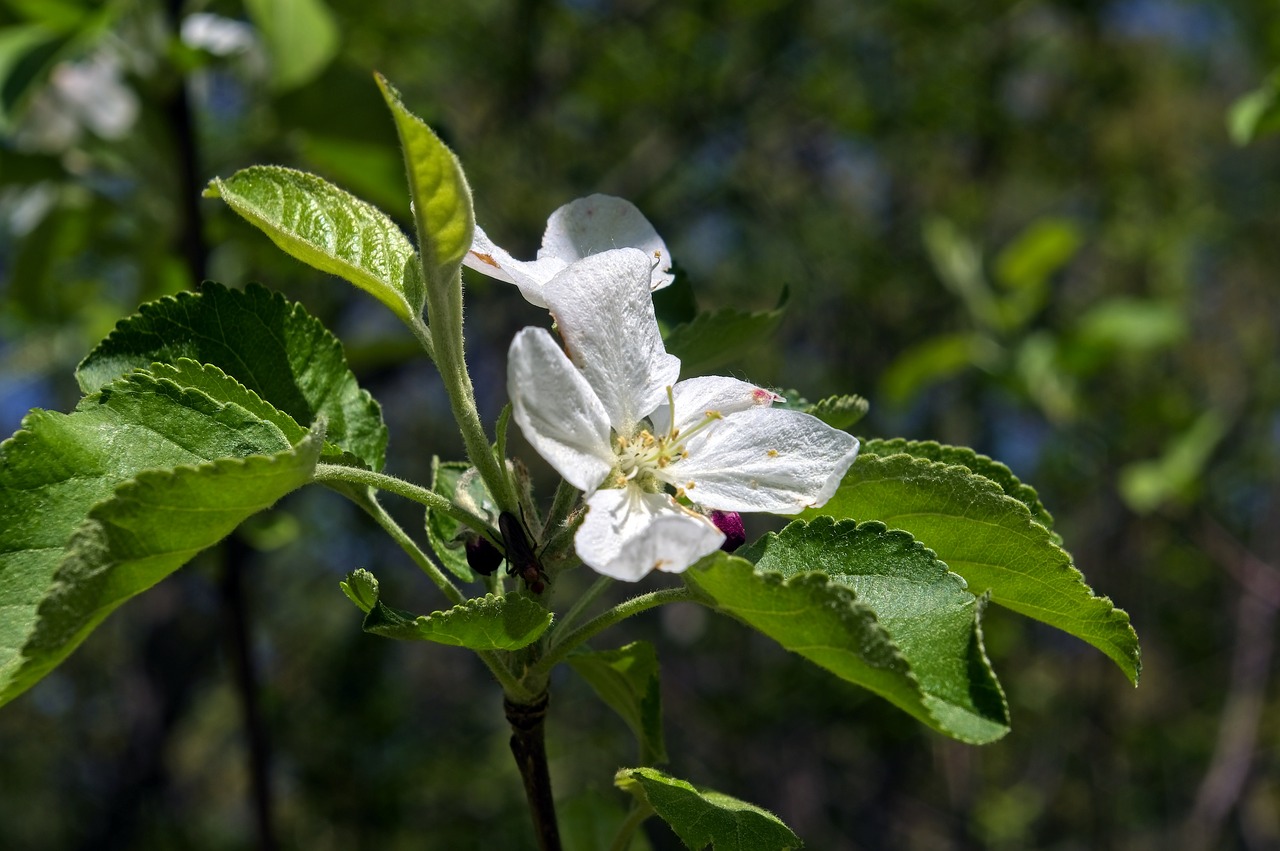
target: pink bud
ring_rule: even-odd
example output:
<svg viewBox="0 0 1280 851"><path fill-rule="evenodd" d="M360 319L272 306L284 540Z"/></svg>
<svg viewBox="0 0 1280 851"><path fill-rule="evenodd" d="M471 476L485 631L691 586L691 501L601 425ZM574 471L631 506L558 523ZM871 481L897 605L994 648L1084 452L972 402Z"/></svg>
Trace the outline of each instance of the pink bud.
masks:
<svg viewBox="0 0 1280 851"><path fill-rule="evenodd" d="M721 549L731 553L743 545L746 539L745 530L741 515L737 512L728 512L717 510L713 510L710 515L711 522L725 535L725 541L721 544Z"/></svg>

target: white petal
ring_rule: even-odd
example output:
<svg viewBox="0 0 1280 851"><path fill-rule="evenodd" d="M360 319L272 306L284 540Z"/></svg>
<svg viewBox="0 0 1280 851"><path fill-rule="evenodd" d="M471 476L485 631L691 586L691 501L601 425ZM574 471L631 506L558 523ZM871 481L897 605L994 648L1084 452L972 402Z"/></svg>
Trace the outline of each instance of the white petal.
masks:
<svg viewBox="0 0 1280 851"><path fill-rule="evenodd" d="M506 251L492 242L485 232L477 225L474 233L472 246L463 259L464 265L497 280L517 285L526 300L539 307L547 307L542 295L543 286L559 272L565 268L566 262L553 258L542 258L532 261L517 261Z"/></svg>
<svg viewBox="0 0 1280 851"><path fill-rule="evenodd" d="M690 499L709 508L737 511L765 511L787 515L824 504L833 494L858 453L859 443L853 436L833 428L809 414L791 410L756 408L731 415L691 438L686 447L689 456L662 471L663 480L686 488Z"/></svg>
<svg viewBox="0 0 1280 851"><path fill-rule="evenodd" d="M616 458L610 444L610 429L605 410L581 374L570 362L549 332L540 328L525 328L517 334L510 347L508 366L508 389L516 422L534 449L574 487L589 493L599 486L612 468Z"/></svg>
<svg viewBox="0 0 1280 851"><path fill-rule="evenodd" d="M588 512L575 536L575 550L584 563L601 574L625 581L637 581L653 570L681 572L701 558L719 548L725 537L707 518L692 514L680 508L669 495L645 492L631 486L620 489L598 490L587 499Z"/></svg>
<svg viewBox="0 0 1280 851"><path fill-rule="evenodd" d="M632 435L636 424L666 400L666 388L676 383L680 367L679 359L665 352L648 287L649 267L646 256L636 249L618 249L592 255L572 264L547 284L543 291L571 360L579 367L608 412L609 420L619 434Z"/></svg>
<svg viewBox="0 0 1280 851"><path fill-rule="evenodd" d="M651 224L631 202L612 196L595 194L559 207L549 218L539 258L555 258L567 264L590 255L618 248L637 248L648 256L650 265L650 290L660 289L673 282L670 256L665 244Z"/></svg>
<svg viewBox="0 0 1280 851"><path fill-rule="evenodd" d="M718 376L708 376L688 379L673 386L676 426L682 433L703 420L708 412L714 411L726 416L730 414L756 407L766 407L783 398L771 391L737 379ZM670 424L670 406L664 403L651 415L655 434L667 434Z"/></svg>

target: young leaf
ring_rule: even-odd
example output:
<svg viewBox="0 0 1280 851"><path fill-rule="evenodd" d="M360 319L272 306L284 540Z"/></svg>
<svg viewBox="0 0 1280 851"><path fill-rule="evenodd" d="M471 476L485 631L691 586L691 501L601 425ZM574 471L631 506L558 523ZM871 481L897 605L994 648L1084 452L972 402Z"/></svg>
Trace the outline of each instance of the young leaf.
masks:
<svg viewBox="0 0 1280 851"><path fill-rule="evenodd" d="M347 578L340 582L340 587L344 594L359 608L367 615L377 603L379 591L379 583L372 573L364 569L358 569L348 574Z"/></svg>
<svg viewBox="0 0 1280 851"><path fill-rule="evenodd" d="M937 731L975 745L993 741L1008 733L1008 715L999 686L987 663L978 626L981 606L929 551L902 532L888 532L880 523L831 525L826 522L791 524L782 536L768 536L745 553L762 559L762 569L752 571L750 561L716 554L685 573L686 581L721 611L736 618L840 678L875 692Z"/></svg>
<svg viewBox="0 0 1280 851"><path fill-rule="evenodd" d="M431 489L436 493L460 504L496 525L499 513L495 503L483 481L477 474L467 475L467 471L473 469L465 462L442 462L433 457ZM425 513L425 530L429 544L442 564L457 577L469 583L475 579L464 549L455 539L464 528L463 524L442 512L427 509Z"/></svg>
<svg viewBox="0 0 1280 851"><path fill-rule="evenodd" d="M1049 529L1034 519L1026 504L1004 492L998 483L965 467L900 454L885 456L862 454L854 464L832 498L823 507L806 511L802 516L874 519L907 531L930 548L954 571L966 579L973 593L989 591L994 602L1083 639L1109 656L1135 685L1140 672L1140 649L1127 613L1115 607L1108 598L1095 596Z"/></svg>
<svg viewBox="0 0 1280 851"><path fill-rule="evenodd" d="M615 784L652 810L667 823L688 848L697 851L710 847L716 851L784 851L801 847L801 841L778 817L766 810L716 791L694 785L652 768L641 767L620 769L615 776Z"/></svg>
<svg viewBox="0 0 1280 851"><path fill-rule="evenodd" d="M600 698L621 716L636 737L641 749L641 763L648 765L667 762L662 724L659 667L656 652L651 644L639 640L616 650L582 652L569 656L568 663L593 689Z"/></svg>
<svg viewBox="0 0 1280 851"><path fill-rule="evenodd" d="M341 277L374 296L404 321L420 317L423 305L421 286L405 276L417 265L414 247L398 226L382 211L313 174L276 166L253 166L237 172L227 179L213 178L205 192L205 197L221 197L233 210L263 232L287 254L323 272Z"/></svg>
<svg viewBox="0 0 1280 851"><path fill-rule="evenodd" d="M385 606L380 600L375 603L363 622L364 631L390 638L405 640L421 640L478 650L515 650L531 644L547 629L553 618L552 614L530 598L517 594L498 596L490 594L468 600L448 610L417 616Z"/></svg>
<svg viewBox="0 0 1280 851"><path fill-rule="evenodd" d="M137 314L120 322L77 368L77 378L84 393L93 393L133 369L145 369L155 362L176 364L181 357L216 366L275 408L307 428L321 415L328 420L328 439L378 471L383 464L388 435L378 404L361 388L347 365L339 341L299 305L254 284L240 291L207 281L201 293L182 293L143 305Z"/></svg>
<svg viewBox="0 0 1280 851"><path fill-rule="evenodd" d="M0 607L7 611L0 633L0 706L27 689L66 657L119 605L166 577L200 551L218 542L248 517L310 481L323 444L323 420L295 448L288 445L270 455L254 454L262 443L273 443L269 429L259 428L236 406L217 406L189 390L172 395L172 386L157 382L153 388L157 398L148 403L145 391L122 386L130 383L141 388L150 380L138 373L89 401L74 415L58 418L40 411L26 418L27 429L5 443L0 506L8 518L26 521L5 528L0 568ZM168 454L170 469L144 470L115 489L114 494L82 515L123 472L153 463ZM94 414L108 409L120 397L131 397L142 419ZM173 466L195 459L176 442L226 457L196 466ZM78 526L67 540L68 521ZM178 409L190 403L187 417Z"/></svg>
<svg viewBox="0 0 1280 851"><path fill-rule="evenodd" d="M664 338L668 352L681 358L681 377L701 375L737 358L777 331L785 312L790 292L784 288L777 306L770 311L747 312L729 308L698 315L692 320L672 328Z"/></svg>
<svg viewBox="0 0 1280 851"><path fill-rule="evenodd" d="M392 113L402 145L417 226L423 269L428 287L447 287L459 271L462 259L471 246L474 229L474 218L470 190L457 158L425 123L405 107L397 90L381 75L376 75L377 82Z"/></svg>
<svg viewBox="0 0 1280 851"><path fill-rule="evenodd" d="M1023 503L1036 521L1052 530L1053 518L1041 502L1035 489L1021 482L1006 465L968 448L940 444L935 441L913 441L897 438L885 440L874 439L863 442L861 455L885 456L903 453L919 458L950 465L960 465L995 482L1005 494Z"/></svg>

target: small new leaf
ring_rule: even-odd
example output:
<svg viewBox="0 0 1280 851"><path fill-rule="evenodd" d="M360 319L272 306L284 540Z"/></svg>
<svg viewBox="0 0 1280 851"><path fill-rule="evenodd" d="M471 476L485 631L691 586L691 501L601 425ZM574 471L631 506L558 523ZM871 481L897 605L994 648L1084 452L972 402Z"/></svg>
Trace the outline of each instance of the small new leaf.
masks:
<svg viewBox="0 0 1280 851"><path fill-rule="evenodd" d="M221 197L233 210L262 231L287 254L321 271L341 277L376 297L406 322L419 317L424 303L421 283L409 269L417 265L417 254L407 237L385 213L315 175L277 166L251 166L226 179L214 178L205 192L206 197Z"/></svg>
<svg viewBox="0 0 1280 851"><path fill-rule="evenodd" d="M372 573L364 569L358 569L348 574L347 578L340 582L340 586L345 595L359 608L367 615L378 602L379 585L377 580Z"/></svg>
<svg viewBox="0 0 1280 851"><path fill-rule="evenodd" d="M397 90L379 74L376 80L391 111L402 145L416 222L425 281L428 288L449 287L458 274L462 259L471 246L475 226L470 190L458 159L425 123L405 107Z"/></svg>
<svg viewBox="0 0 1280 851"><path fill-rule="evenodd" d="M719 851L785 851L802 847L801 841L776 815L759 807L704 787L700 787L652 768L640 767L619 769L615 777L615 785L632 795L666 822L689 849L696 851L709 848Z"/></svg>
<svg viewBox="0 0 1280 851"><path fill-rule="evenodd" d="M499 596L490 594L468 600L448 610L417 616L388 607L377 600L364 620L363 628L366 632L400 640L423 640L480 651L521 649L535 641L550 625L554 615L532 600L517 594Z"/></svg>

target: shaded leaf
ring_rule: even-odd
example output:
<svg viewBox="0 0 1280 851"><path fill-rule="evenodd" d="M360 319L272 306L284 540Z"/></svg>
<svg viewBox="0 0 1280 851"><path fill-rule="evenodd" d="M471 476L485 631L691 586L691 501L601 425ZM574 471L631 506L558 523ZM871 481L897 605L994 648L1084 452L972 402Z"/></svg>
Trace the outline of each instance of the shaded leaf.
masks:
<svg viewBox="0 0 1280 851"><path fill-rule="evenodd" d="M24 420L24 428L0 447L0 510L8 521L0 537L0 607L6 614L0 625L0 704L14 698L56 666L118 605L162 579L201 550L217 542L243 520L309 481L323 444L323 421L294 448L273 424L263 422L235 404L218 404L205 395L137 372L87 399L69 416L36 410Z"/></svg>
<svg viewBox="0 0 1280 851"><path fill-rule="evenodd" d="M554 616L531 598L518 594L499 596L490 594L468 600L448 610L417 616L388 607L378 600L366 616L362 627L366 632L400 640L421 640L478 650L515 650L531 644L547 629Z"/></svg>
<svg viewBox="0 0 1280 851"><path fill-rule="evenodd" d="M801 847L801 841L777 816L761 808L716 791L694 785L652 768L623 768L615 775L615 784L649 807L671 827L687 848L697 851L710 847L716 851L784 851Z"/></svg>
<svg viewBox="0 0 1280 851"><path fill-rule="evenodd" d="M319 270L342 278L371 294L405 321L421 316L423 297L415 249L399 227L382 211L313 174L275 166L253 166L237 172L227 179L213 178L205 195L222 198L233 210L263 232L287 254Z"/></svg>
<svg viewBox="0 0 1280 851"><path fill-rule="evenodd" d="M332 61L339 48L339 31L332 13L322 0L245 0L246 10L263 36L271 58L273 88L278 91L293 89L310 82Z"/></svg>
<svg viewBox="0 0 1280 851"><path fill-rule="evenodd" d="M131 370L148 368L153 362L175 364L182 358L216 366L269 404L307 428L321 415L328 420L328 439L378 471L383 464L388 434L377 402L361 388L344 360L341 344L322 324L296 305L258 285L250 285L241 292L207 281L200 294L182 293L143 305L137 314L118 323L114 331L78 366L76 376L84 393L92 393Z"/></svg>
<svg viewBox="0 0 1280 851"><path fill-rule="evenodd" d="M599 697L621 716L636 737L641 749L641 763L648 765L667 762L663 732L659 668L656 652L649 642L637 641L615 650L581 652L570 656L567 661L574 670L588 682Z"/></svg>
<svg viewBox="0 0 1280 851"><path fill-rule="evenodd" d="M740 357L771 336L781 324L790 293L784 288L776 308L767 311L749 312L728 308L698 315L690 321L676 326L667 333L665 341L668 352L682 359L681 376L686 377L704 374Z"/></svg>
<svg viewBox="0 0 1280 851"><path fill-rule="evenodd" d="M903 454L886 456L864 454L858 458L833 496L822 508L807 510L802 516L881 520L891 528L904 529L935 552L953 571L966 579L973 594L989 591L994 602L1081 638L1103 651L1136 684L1141 669L1138 641L1127 614L1107 598L1095 596L1049 529L1034 519L1026 504L1005 493L999 484L966 468Z"/></svg>

